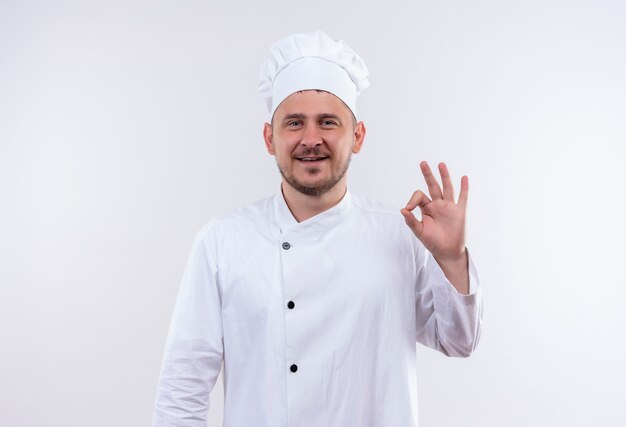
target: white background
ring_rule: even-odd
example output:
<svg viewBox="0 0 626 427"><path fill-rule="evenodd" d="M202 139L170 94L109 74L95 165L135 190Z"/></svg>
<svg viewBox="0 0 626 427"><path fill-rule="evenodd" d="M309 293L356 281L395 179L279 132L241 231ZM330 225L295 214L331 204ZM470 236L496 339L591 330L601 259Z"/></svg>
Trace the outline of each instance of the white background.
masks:
<svg viewBox="0 0 626 427"><path fill-rule="evenodd" d="M363 151L354 157L349 174L350 190L401 208L415 189L427 190L418 163L446 161L458 193L462 174L470 178L467 243L478 269L486 303L485 328L479 349L470 359L451 359L421 346L418 351L420 426L622 426L626 417L625 251L626 31L625 1L503 1L311 2L37 1L1 0L0 9L0 425L9 427L36 426L149 426L170 314L195 232L212 217L276 192L280 181L274 160L265 150L260 133L267 114L255 92L259 68L272 42L293 32L323 30L353 47L369 65L371 86L359 97L359 112L368 129ZM222 377L211 394L210 426L222 425Z"/></svg>

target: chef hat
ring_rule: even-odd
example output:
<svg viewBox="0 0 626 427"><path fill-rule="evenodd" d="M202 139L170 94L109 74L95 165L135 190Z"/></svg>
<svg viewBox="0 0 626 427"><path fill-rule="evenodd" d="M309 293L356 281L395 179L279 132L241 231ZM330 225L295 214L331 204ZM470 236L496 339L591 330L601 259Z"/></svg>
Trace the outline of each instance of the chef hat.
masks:
<svg viewBox="0 0 626 427"><path fill-rule="evenodd" d="M262 64L259 82L257 91L265 101L271 118L279 104L290 95L297 91L309 89L317 89L329 92L341 99L351 110L356 118L356 99L362 90L369 86L368 71L362 59L342 40L334 40L322 31L290 35L272 44L270 57Z"/></svg>

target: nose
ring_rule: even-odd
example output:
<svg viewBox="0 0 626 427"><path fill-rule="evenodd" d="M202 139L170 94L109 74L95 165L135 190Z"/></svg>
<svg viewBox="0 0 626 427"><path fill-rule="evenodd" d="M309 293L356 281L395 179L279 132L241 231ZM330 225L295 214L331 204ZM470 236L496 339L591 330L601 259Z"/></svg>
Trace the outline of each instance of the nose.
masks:
<svg viewBox="0 0 626 427"><path fill-rule="evenodd" d="M307 125L304 129L302 134L301 143L303 145L312 147L313 146L319 145L322 143L322 139L321 134L317 126L313 125Z"/></svg>

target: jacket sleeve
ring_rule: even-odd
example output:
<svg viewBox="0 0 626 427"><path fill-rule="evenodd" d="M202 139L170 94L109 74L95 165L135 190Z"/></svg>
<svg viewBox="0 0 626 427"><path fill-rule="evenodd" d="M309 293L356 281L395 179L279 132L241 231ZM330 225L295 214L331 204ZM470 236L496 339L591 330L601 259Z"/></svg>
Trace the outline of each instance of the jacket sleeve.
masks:
<svg viewBox="0 0 626 427"><path fill-rule="evenodd" d="M218 285L218 275L214 248L210 234L210 227L205 226L197 234L188 258L171 320L156 397L153 423L153 427L186 427L205 426L209 405L209 395L220 372L223 359L223 334L221 312L221 296Z"/></svg>
<svg viewBox="0 0 626 427"><path fill-rule="evenodd" d="M433 255L420 243L416 258L417 276L415 292L416 310L416 341L448 356L459 357L467 357L474 351L479 341L482 328L483 314L483 304L478 275L469 250L467 250L470 294L466 295L460 294L448 280Z"/></svg>

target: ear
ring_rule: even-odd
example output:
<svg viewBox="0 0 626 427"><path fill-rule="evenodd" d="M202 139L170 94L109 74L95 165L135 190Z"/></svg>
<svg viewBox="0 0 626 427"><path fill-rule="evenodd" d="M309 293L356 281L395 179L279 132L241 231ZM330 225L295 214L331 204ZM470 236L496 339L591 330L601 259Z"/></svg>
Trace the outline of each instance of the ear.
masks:
<svg viewBox="0 0 626 427"><path fill-rule="evenodd" d="M355 127L354 132L354 143L352 149L353 154L359 153L362 147L366 133L366 129L364 123L360 120Z"/></svg>
<svg viewBox="0 0 626 427"><path fill-rule="evenodd" d="M263 132L263 136L266 147L267 150L270 155L275 155L274 147L273 142L273 132L271 124L265 122Z"/></svg>

